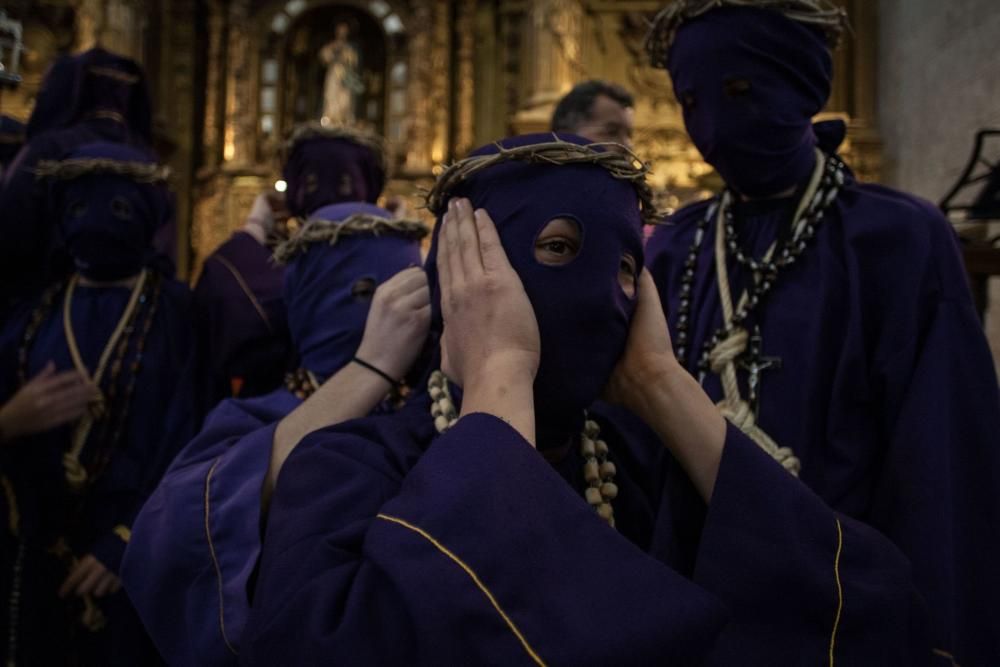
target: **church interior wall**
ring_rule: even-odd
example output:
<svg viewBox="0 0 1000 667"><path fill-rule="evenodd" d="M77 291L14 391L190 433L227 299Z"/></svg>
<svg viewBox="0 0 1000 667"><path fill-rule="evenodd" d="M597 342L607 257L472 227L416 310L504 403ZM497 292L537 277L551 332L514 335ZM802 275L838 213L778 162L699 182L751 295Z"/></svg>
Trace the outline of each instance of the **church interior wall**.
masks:
<svg viewBox="0 0 1000 667"><path fill-rule="evenodd" d="M688 139L665 72L650 67L640 47L647 19L663 4L658 0L45 0L11 0L6 6L24 19L26 51L22 88L0 96L0 111L26 118L45 68L59 53L79 51L97 43L139 59L147 69L157 110L158 148L176 173L179 273L193 280L201 260L240 225L257 193L277 179L276 140L261 135L261 66L268 53L265 41L283 11L294 29L295 13L325 7L352 7L386 20L392 15L401 34L395 54L404 64L405 83L386 96L384 113L399 113L384 127L396 152L395 175L386 191L392 196L410 196L414 209L419 203L418 189L429 185L440 164L510 132L545 130L555 102L577 81L598 77L622 83L636 95L636 150L653 168L652 181L661 206L670 210L720 185ZM1000 88L995 85L1000 17L993 0L838 0L852 16L853 33L836 55L837 78L828 112L849 122L846 157L863 179L881 181L938 202L965 165L976 129L1000 125ZM996 357L1000 361L1000 280L995 280L988 328Z"/></svg>
<svg viewBox="0 0 1000 667"><path fill-rule="evenodd" d="M996 85L1000 64L997 45L1000 40L1000 11L995 0L880 0L879 59L879 113L884 145L883 166L885 182L938 203L960 176L971 152L976 131L988 128L1000 129L1000 85ZM986 326L1000 373L1000 277L991 280L991 297ZM990 235L1000 234L1000 227L995 225Z"/></svg>

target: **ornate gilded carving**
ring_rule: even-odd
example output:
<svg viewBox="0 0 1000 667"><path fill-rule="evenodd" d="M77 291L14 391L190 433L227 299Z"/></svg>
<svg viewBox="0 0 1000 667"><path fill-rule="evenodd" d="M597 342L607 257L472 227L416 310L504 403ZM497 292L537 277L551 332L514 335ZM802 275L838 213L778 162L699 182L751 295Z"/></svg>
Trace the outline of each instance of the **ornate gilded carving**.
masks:
<svg viewBox="0 0 1000 667"><path fill-rule="evenodd" d="M454 157L462 157L474 147L475 130L474 126L475 116L476 79L475 74L475 53L476 43L475 20L476 4L475 0L459 0L457 15L454 30L457 38L456 55L456 123Z"/></svg>
<svg viewBox="0 0 1000 667"><path fill-rule="evenodd" d="M541 0L529 4L524 49L523 85L526 91L525 102L512 121L517 132L536 132L548 129L552 111L559 98L568 91L584 72L581 57L580 43L583 19L583 8L578 0Z"/></svg>

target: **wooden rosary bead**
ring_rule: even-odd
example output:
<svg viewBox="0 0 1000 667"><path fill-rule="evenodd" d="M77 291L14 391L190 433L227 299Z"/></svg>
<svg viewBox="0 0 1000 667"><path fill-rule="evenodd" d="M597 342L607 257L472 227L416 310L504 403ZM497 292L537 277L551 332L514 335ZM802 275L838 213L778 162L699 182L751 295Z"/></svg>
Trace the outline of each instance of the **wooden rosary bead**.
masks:
<svg viewBox="0 0 1000 667"><path fill-rule="evenodd" d="M585 493L585 498L588 503L593 506L598 506L605 503L598 487L592 487L594 486L586 488Z"/></svg>

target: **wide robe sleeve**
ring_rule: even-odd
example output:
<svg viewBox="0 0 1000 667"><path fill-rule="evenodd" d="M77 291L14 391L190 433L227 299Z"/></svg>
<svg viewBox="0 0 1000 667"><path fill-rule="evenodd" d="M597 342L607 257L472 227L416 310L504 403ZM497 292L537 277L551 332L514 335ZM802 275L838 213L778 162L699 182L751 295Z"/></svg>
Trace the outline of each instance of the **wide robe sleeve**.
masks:
<svg viewBox="0 0 1000 667"><path fill-rule="evenodd" d="M908 382L894 389L898 411L887 426L890 436L882 473L874 487L869 521L908 554L932 618L933 652L941 665L1000 665L1000 576L997 571L1000 560L1000 400L993 362L969 297L939 299L916 347Z"/></svg>
<svg viewBox="0 0 1000 667"><path fill-rule="evenodd" d="M882 407L880 429L885 445L880 467L871 487L871 502L861 519L887 537L909 557L914 580L931 615L929 635L936 665L1000 665L1000 576L996 573L1000 555L1000 394L991 354L971 299L954 229L928 202L902 198L898 194L867 186L875 193L893 203L909 234L892 227L891 238L869 221L868 253L858 255L856 272L870 271L857 284L873 286L857 297L871 340L869 356L870 393L878 398ZM842 415L852 406L841 405L835 415Z"/></svg>
<svg viewBox="0 0 1000 667"><path fill-rule="evenodd" d="M838 664L843 665L927 665L932 655L926 631L926 610L915 592L909 562L889 539L863 523L837 513L733 426L729 426L718 475L697 552L694 581L724 600L734 618L720 638L708 663L720 665Z"/></svg>
<svg viewBox="0 0 1000 667"><path fill-rule="evenodd" d="M266 409L262 399L249 406L240 401L226 400L210 415L202 432L182 450L142 509L134 525L122 568L123 585L161 654L172 665L234 665L249 606L247 585L259 554L261 531L261 488L269 466L274 432L281 413L273 407Z"/></svg>
<svg viewBox="0 0 1000 667"><path fill-rule="evenodd" d="M516 431L494 416L475 414L464 417L424 452L410 452L408 460L374 440L350 432L320 431L305 439L285 464L275 493L242 660L247 665L370 664L698 664L724 621L724 613L714 598L629 542L596 516L586 503Z"/></svg>

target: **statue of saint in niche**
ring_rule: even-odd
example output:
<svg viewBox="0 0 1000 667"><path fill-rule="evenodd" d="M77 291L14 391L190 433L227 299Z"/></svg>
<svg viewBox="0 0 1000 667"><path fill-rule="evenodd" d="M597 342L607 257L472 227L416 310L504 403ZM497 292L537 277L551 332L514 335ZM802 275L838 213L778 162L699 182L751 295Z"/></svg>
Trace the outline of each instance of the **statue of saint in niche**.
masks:
<svg viewBox="0 0 1000 667"><path fill-rule="evenodd" d="M320 60L326 66L321 123L325 125L352 125L355 121L355 102L364 92L364 84L359 73L359 64L358 51L349 43L350 29L348 23L337 23L335 30L335 38L322 47L319 53Z"/></svg>

